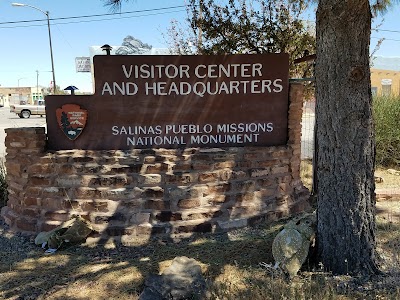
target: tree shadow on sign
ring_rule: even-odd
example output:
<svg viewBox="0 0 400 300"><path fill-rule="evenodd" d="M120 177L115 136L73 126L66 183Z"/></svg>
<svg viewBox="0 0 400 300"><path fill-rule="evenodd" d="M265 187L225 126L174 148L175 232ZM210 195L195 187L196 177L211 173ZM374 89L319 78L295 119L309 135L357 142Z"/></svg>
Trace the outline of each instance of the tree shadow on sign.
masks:
<svg viewBox="0 0 400 300"><path fill-rule="evenodd" d="M106 225L104 232L108 235L101 241L106 245L110 243L120 251L142 253L142 249L154 249L151 254L138 256L140 262L142 260L158 264L142 268L143 264L137 264L141 274L160 273L160 263L169 262L177 256L183 255L194 258L207 267L208 279L212 282L223 272L226 266L256 265L261 261L272 263L271 241L262 236L253 235L251 229L241 231L234 228L261 223L270 222L285 215L288 211L287 199L283 196L287 192L284 187L288 176L285 172L272 174L272 166L280 162L281 158L277 159L274 153L278 148L266 152L256 148L246 151L242 148L216 149L197 149L157 150L142 150L145 155L142 159L133 163L135 169L140 164L140 174L130 174L135 178L129 188L133 197L119 202L112 215L98 220ZM134 236L138 233L148 237L144 240ZM252 173L261 175L249 178ZM129 215L129 204L132 210L132 215ZM130 152L126 150L125 155L130 156ZM261 165L260 160L268 161ZM259 154L259 160L253 160ZM253 154L245 157L247 152ZM226 233L235 230L233 234ZM136 246L141 242L143 246Z"/></svg>
<svg viewBox="0 0 400 300"><path fill-rule="evenodd" d="M281 227L269 227L262 222L282 217L289 207L285 196L288 176L285 167L280 174L274 168L275 164L289 160L276 154L284 148L276 147L268 151L251 148L203 149L108 151L97 153L91 151L63 152L58 159L59 168L63 170L57 177L56 183L69 186L62 196L58 190L57 196L68 197L63 200L65 212L54 212L44 217L60 218L79 213L107 233L103 245L78 247L71 247L46 257L39 246L24 255L13 257L6 253L2 258L0 286L4 287L0 295L7 299L12 297L58 299L87 299L88 293L94 298L116 298L122 295L128 297L142 292L144 279L150 274L157 274L177 256L186 256L196 259L201 265L208 283L213 286L226 284L231 272L236 272L235 277L240 278L246 275L245 269L257 270L259 262L272 263L271 247L273 238ZM260 231L251 229L233 230L235 226L239 227L246 218L249 226L259 221L264 228ZM262 209L272 212L264 218L252 218L250 214L261 213ZM49 211L58 207L54 198L47 203ZM144 240L134 237L136 232L148 236ZM221 233L211 233L220 229ZM55 193L55 189L47 192Z"/></svg>

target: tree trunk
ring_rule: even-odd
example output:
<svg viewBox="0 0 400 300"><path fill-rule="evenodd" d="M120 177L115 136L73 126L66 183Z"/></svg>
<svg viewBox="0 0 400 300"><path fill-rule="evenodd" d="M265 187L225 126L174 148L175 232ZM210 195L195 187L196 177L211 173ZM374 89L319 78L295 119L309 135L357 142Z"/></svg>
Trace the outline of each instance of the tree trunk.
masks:
<svg viewBox="0 0 400 300"><path fill-rule="evenodd" d="M316 114L317 131L318 223L318 252L325 269L337 274L372 274L378 272L375 254L375 199L374 166L375 156L374 133L372 114L372 99L370 89L369 56L369 48L371 28L371 12L368 0L320 0L317 13L317 56L315 73L316 77L316 97L317 101Z"/></svg>

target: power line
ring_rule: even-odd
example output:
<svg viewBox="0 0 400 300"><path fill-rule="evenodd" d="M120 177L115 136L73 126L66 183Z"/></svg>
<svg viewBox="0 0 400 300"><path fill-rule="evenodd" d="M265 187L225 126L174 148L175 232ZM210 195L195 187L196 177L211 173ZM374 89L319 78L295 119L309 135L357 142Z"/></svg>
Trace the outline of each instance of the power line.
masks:
<svg viewBox="0 0 400 300"><path fill-rule="evenodd" d="M187 7L185 5L181 5L179 6L175 6L159 8L141 10L125 12L117 13L98 14L92 15L74 16L66 17L54 18L50 18L51 21L63 20L76 19L91 18L95 17L112 16L130 14L160 11L181 8ZM0 22L0 25L27 23L40 22L47 21L47 19L36 19L34 20L24 20L18 21ZM4 28L14 28L12 27L1 27ZM67 24L65 23L59 23L62 24ZM161 14L163 13L158 13Z"/></svg>
<svg viewBox="0 0 400 300"><path fill-rule="evenodd" d="M372 37L370 38L379 39L383 39L385 41L393 41L400 42L400 40L394 39L390 39L382 37Z"/></svg>
<svg viewBox="0 0 400 300"><path fill-rule="evenodd" d="M396 33L400 33L400 31L396 30L392 30L382 29L370 29L373 31L377 31L377 32L381 31L386 32Z"/></svg>
<svg viewBox="0 0 400 300"><path fill-rule="evenodd" d="M75 16L54 18L50 18L51 21L63 20L76 19L91 18L95 17L112 16L148 12L160 11L179 8L186 8L186 5L175 6L158 8L150 9L140 10L125 12L113 13L99 14L89 15ZM40 22L47 21L47 19L35 19L33 20L10 21L8 22L0 22L0 25L27 23ZM67 24L80 23L100 21L109 20L114 20L112 19L100 19L96 20L75 22L59 23L53 23L56 24ZM373 28L372 31L378 31L396 33L400 33L400 31L398 30L379 29ZM162 13L146 14L147 15L131 16L134 17L139 17L155 15L170 13L175 12L180 12L184 10L178 10L174 11ZM8 27L0 27L1 28L11 28L26 27L30 26L16 26L12 27L6 26ZM119 19L130 18L128 17L120 17ZM30 25L33 26L44 26L42 25Z"/></svg>
<svg viewBox="0 0 400 300"><path fill-rule="evenodd" d="M139 15L125 17L111 18L98 19L92 20L74 21L70 22L66 22L52 23L52 25L64 25L68 24L85 23L95 22L104 21L113 21L123 19L135 18L142 17L157 15L162 15L172 13L185 11L183 10L174 10L172 11L164 12L160 12L156 13ZM0 29L5 29L22 28L27 27L48 26L45 24L35 24L31 25L27 25L7 26L0 26ZM40 21L44 21L46 20L42 20Z"/></svg>

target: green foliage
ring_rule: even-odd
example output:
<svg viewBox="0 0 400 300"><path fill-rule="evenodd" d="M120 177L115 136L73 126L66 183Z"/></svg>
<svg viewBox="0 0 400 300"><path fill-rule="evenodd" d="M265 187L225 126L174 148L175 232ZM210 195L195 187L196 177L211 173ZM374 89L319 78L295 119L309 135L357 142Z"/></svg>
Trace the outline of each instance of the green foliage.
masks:
<svg viewBox="0 0 400 300"><path fill-rule="evenodd" d="M374 102L373 106L375 123L376 147L376 164L386 167L391 167L399 166L400 162L400 97L384 97L382 96L374 98Z"/></svg>
<svg viewBox="0 0 400 300"><path fill-rule="evenodd" d="M372 12L374 16L381 15L382 15L385 13L396 4L400 2L399 0L376 0L374 1L370 1L371 7Z"/></svg>
<svg viewBox="0 0 400 300"><path fill-rule="evenodd" d="M8 199L8 194L6 178L6 169L4 163L4 162L1 157L0 160L0 208L6 205L6 203Z"/></svg>
<svg viewBox="0 0 400 300"><path fill-rule="evenodd" d="M50 87L44 87L43 89L42 87L42 92L44 96L48 95L52 95L53 93L53 89ZM67 94L68 94L68 92L62 89L61 88L59 85L56 85L56 94L60 95Z"/></svg>
<svg viewBox="0 0 400 300"><path fill-rule="evenodd" d="M301 19L306 7L303 1L273 0L269 1L259 0L233 0L223 1L224 4L218 4L222 1L206 0L190 0L188 4L188 14L189 30L182 29L175 20L168 31L170 49L173 54L210 54L277 53L285 52L290 54L290 75L300 77L310 76L312 71L310 65L302 64L294 65L293 60L303 56L306 51L311 54L315 53L315 43L314 28Z"/></svg>

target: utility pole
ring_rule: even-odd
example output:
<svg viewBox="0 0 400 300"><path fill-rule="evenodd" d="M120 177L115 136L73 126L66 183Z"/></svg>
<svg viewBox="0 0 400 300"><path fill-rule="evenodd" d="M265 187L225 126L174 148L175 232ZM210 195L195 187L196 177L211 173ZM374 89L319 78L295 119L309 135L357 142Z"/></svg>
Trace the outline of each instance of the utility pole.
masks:
<svg viewBox="0 0 400 300"><path fill-rule="evenodd" d="M38 86L39 71L37 69L36 71L37 75L36 90L36 99L38 100L39 99Z"/></svg>

